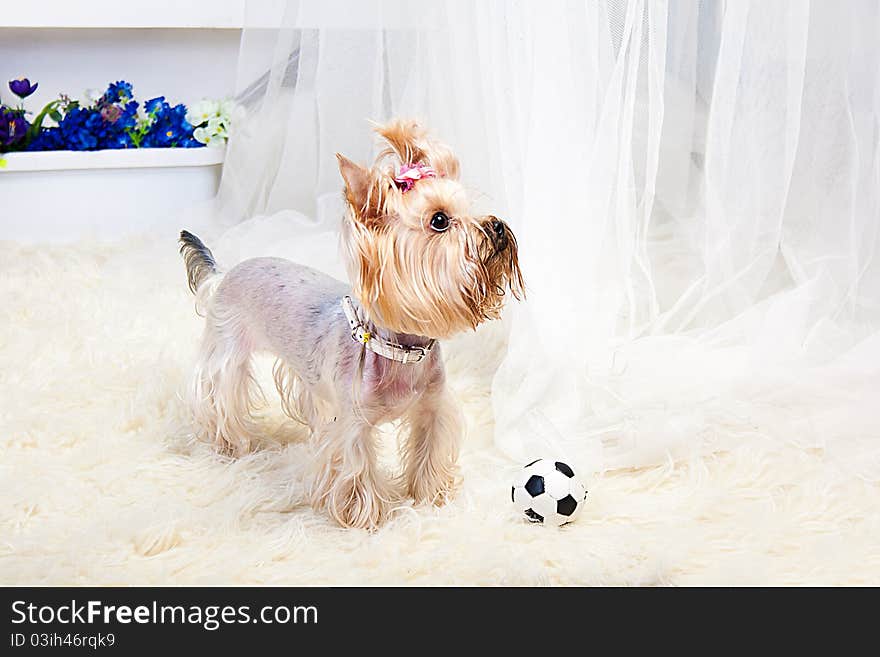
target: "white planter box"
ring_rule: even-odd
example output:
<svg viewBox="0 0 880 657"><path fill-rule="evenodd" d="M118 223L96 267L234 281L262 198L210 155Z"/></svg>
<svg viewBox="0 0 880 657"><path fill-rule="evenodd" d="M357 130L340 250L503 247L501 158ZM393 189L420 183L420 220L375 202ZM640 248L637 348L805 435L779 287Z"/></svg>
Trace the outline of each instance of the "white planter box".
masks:
<svg viewBox="0 0 880 657"><path fill-rule="evenodd" d="M71 152L9 153L4 156L6 167L0 169L0 239L26 242L43 241L60 242L93 238L109 240L122 238L149 230L178 229L178 214L189 206L213 198L218 188L225 149L213 148L181 149L169 148Z"/></svg>

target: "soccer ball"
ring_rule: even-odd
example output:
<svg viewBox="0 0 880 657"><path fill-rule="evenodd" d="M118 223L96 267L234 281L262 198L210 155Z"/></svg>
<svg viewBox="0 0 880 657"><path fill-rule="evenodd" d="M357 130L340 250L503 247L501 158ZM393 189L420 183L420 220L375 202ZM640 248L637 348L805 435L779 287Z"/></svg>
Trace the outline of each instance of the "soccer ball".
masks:
<svg viewBox="0 0 880 657"><path fill-rule="evenodd" d="M526 465L518 475L511 489L511 498L515 506L532 522L561 526L574 520L586 500L587 490L575 475L571 467L563 462L539 459Z"/></svg>

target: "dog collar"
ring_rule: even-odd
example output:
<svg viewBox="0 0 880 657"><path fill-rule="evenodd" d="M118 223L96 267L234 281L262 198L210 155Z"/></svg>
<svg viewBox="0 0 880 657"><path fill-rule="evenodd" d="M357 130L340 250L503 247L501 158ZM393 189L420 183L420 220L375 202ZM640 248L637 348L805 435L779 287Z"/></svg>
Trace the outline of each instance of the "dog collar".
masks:
<svg viewBox="0 0 880 657"><path fill-rule="evenodd" d="M436 341L431 339L426 346L406 346L391 342L371 333L359 318L356 311L351 296L344 296L342 300L342 307L350 326L352 339L375 353L388 359L406 364L417 363L424 359L431 351Z"/></svg>

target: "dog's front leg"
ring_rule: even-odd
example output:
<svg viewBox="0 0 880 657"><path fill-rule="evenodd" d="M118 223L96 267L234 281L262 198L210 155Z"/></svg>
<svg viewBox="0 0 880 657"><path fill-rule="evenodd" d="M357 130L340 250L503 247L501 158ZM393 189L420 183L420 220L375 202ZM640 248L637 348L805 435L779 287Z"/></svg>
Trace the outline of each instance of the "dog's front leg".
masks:
<svg viewBox="0 0 880 657"><path fill-rule="evenodd" d="M417 502L431 503L440 506L449 500L455 487L458 471L457 463L459 444L463 431L463 423L458 405L444 384L425 392L409 412L410 434L403 446L404 476L408 494Z"/></svg>
<svg viewBox="0 0 880 657"><path fill-rule="evenodd" d="M329 423L317 433L316 473L310 491L312 505L317 509L325 509L342 526L372 529L378 526L386 516L393 497L392 490L376 462L374 428L361 418L345 417Z"/></svg>

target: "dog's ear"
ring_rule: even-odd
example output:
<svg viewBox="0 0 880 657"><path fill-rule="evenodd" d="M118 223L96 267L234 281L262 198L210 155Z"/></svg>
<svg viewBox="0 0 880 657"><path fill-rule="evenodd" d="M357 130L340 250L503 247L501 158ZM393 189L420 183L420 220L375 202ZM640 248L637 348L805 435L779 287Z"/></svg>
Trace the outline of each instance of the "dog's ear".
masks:
<svg viewBox="0 0 880 657"><path fill-rule="evenodd" d="M428 137L426 130L415 121L397 119L383 125L375 125L374 129L385 141L389 145L379 156L393 155L403 164L416 164L423 163L432 166L440 176L457 179L459 175L459 163L449 147Z"/></svg>
<svg viewBox="0 0 880 657"><path fill-rule="evenodd" d="M365 218L371 183L370 174L368 170L337 152L336 156L338 161L339 169L345 184L345 198L351 206L356 218Z"/></svg>

